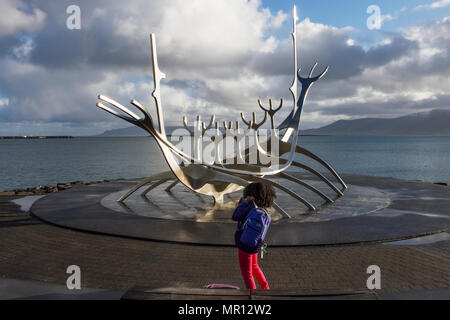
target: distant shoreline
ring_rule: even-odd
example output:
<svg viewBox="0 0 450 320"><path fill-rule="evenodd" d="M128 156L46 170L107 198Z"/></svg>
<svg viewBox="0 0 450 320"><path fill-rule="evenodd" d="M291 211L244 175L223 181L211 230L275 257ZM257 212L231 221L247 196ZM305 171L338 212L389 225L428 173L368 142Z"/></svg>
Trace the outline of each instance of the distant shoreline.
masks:
<svg viewBox="0 0 450 320"><path fill-rule="evenodd" d="M72 139L75 137L71 136L0 136L0 139Z"/></svg>

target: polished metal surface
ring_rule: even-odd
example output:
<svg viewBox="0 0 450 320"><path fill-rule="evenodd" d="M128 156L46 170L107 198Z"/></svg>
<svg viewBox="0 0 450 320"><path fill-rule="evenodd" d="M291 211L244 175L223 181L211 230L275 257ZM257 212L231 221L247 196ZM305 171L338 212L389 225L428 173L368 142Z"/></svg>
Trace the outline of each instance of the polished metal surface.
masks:
<svg viewBox="0 0 450 320"><path fill-rule="evenodd" d="M158 63L155 34L150 34L154 87L152 94L157 112L158 129L155 125L148 109L135 100L129 102L142 113L143 118L111 98L99 94L98 107L120 118L144 129L154 137L162 152L170 170L145 179L121 196L118 201L122 202L143 186L150 184L141 194L144 195L167 181L172 181L166 189L167 193L178 183L197 193L213 197L217 205L223 204L223 196L240 190L253 181L264 181L304 204L312 213L317 207L303 196L280 183L264 177L275 176L302 186L329 204L335 201L315 187L300 179L288 175L284 171L292 166L298 167L308 171L319 178L340 198L347 187L343 180L330 165L311 152L297 145L299 132L301 114L306 97L311 86L326 74L328 66L318 76L312 76L317 63L312 67L307 77L302 77L297 66L297 49L296 28L298 18L295 5L293 11L293 25L292 36L294 59L294 78L290 90L293 100L292 110L277 128L285 131L281 139L276 131L274 116L283 107L283 98L275 110L269 98L269 108L264 107L260 99L257 104L264 112L262 120L258 120L255 111L248 121L242 112L241 119L247 129L243 132L237 120L234 130L232 121L223 121L223 131L219 129L219 124L213 114L208 124L202 122L199 115L191 130L188 124L187 116L183 116L183 126L194 139L194 155L187 154L171 143L166 135L160 89L160 82L166 75L160 71ZM329 171L341 186L341 190L322 174L308 166L294 160L296 153L305 156L316 162ZM215 149L214 161L210 164L202 159L203 137L210 131L215 132L212 136ZM261 142L259 130L269 117L272 130L269 137ZM236 142L236 148L230 153L221 145L227 137L232 137ZM278 204L274 204L274 208L285 218L291 218L290 214ZM246 136L252 137L249 147L242 148L241 141ZM102 103L106 103L121 111L120 113ZM301 84L301 90L298 96L298 80ZM280 158L285 154L287 158ZM263 146L268 146L266 151Z"/></svg>
<svg viewBox="0 0 450 320"><path fill-rule="evenodd" d="M171 220L184 220L202 222L234 223L231 218L232 213L241 195L239 191L225 195L223 204L217 205L210 197L193 192L186 188L179 185L172 188L171 192L164 191L171 182L160 180L161 184L155 187L154 192L145 196L141 195L147 186L142 187L125 202L117 202L117 198L123 193L120 189L104 196L101 201L102 206L118 212L147 217ZM389 205L391 201L389 195L374 188L353 185L348 188L345 197L341 197L332 202L324 201L319 197L312 197L316 193L312 189L302 190L303 186L297 183L295 179L301 180L331 199L332 191L323 184L321 180L309 175L289 172L289 176L294 179L283 182L284 186L298 194L302 193L304 197L311 197L311 203L316 209L315 214L311 215L307 206L298 205L297 201L291 201L291 194L280 192L277 198L278 202L284 203L284 208L288 210L292 219L288 223L298 223L327 221L371 214ZM273 223L281 222L284 218L274 207L268 210ZM284 178L274 177L270 179L281 184Z"/></svg>

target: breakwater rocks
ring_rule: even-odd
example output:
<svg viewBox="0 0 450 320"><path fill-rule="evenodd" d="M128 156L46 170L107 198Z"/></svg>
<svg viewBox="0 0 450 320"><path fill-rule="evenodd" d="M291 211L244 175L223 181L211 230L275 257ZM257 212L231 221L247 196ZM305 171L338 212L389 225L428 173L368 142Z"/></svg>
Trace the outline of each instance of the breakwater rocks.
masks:
<svg viewBox="0 0 450 320"><path fill-rule="evenodd" d="M71 136L0 136L0 139L72 139L75 137Z"/></svg>
<svg viewBox="0 0 450 320"><path fill-rule="evenodd" d="M17 189L7 190L0 192L0 196L19 196L38 195L42 195L57 192L63 191L78 186L95 184L105 182L117 181L124 180L124 178L117 179L107 179L100 181L96 181L86 182L81 180L72 182L63 183L59 183L55 185L51 185L43 186L40 185L35 187L23 189ZM445 186L450 186L450 185L444 182L436 182L433 184ZM414 181L423 182L422 180L412 180Z"/></svg>
<svg viewBox="0 0 450 320"><path fill-rule="evenodd" d="M63 183L59 183L55 185L38 186L30 188L6 190L2 192L0 192L0 196L17 196L38 195L42 195L50 193L58 192L66 190L78 186L95 184L105 182L124 180L125 179L106 179L102 181L98 181L86 182L81 180L72 182Z"/></svg>

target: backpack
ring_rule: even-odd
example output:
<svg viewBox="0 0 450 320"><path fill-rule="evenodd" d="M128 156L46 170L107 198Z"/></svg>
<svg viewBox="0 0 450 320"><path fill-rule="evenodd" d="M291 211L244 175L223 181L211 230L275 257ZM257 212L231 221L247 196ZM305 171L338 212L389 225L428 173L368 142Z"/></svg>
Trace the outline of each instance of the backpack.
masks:
<svg viewBox="0 0 450 320"><path fill-rule="evenodd" d="M251 210L247 216L241 228L242 232L240 239L241 243L251 248L256 248L260 244L264 242L266 234L270 224L271 220L269 215L264 209L256 207Z"/></svg>

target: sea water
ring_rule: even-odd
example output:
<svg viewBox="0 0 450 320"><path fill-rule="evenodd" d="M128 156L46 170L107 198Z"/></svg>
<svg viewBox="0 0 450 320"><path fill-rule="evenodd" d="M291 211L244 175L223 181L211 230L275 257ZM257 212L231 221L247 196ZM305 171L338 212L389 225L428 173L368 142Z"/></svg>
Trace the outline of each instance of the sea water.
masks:
<svg viewBox="0 0 450 320"><path fill-rule="evenodd" d="M77 137L73 139L0 140L0 190L33 187L39 185L54 185L59 182L69 182L78 180L93 181L108 179L146 177L162 171L169 170L156 142L150 137ZM450 136L378 136L374 137L344 136L299 136L299 144L316 154L329 163L340 173L350 173L406 179L450 183ZM320 166L304 157L299 156L297 160L304 162L323 172Z"/></svg>

